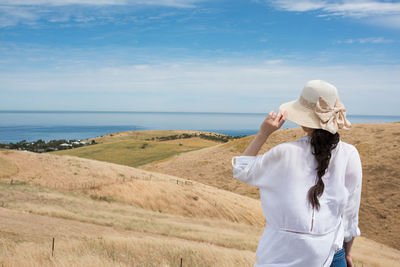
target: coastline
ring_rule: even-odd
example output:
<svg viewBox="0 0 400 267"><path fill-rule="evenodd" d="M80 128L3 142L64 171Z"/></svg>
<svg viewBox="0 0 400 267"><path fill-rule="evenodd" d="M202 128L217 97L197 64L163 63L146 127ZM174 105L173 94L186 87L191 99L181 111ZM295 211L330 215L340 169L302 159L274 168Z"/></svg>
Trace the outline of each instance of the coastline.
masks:
<svg viewBox="0 0 400 267"><path fill-rule="evenodd" d="M62 119L57 117L47 118L48 117L32 119L27 118L21 119L11 117L0 120L0 143L15 143L24 140L31 142L41 139L45 141L65 139L68 140L85 140L115 133L128 131L165 130L174 130L212 132L233 136L245 135L249 136L257 133L259 125L263 119L263 115L255 114L245 116L232 114L220 116L198 115L194 117L179 115L171 117L168 114L158 115L156 117L136 118L125 117L118 120L112 116L102 121L100 114L96 113L94 117L77 119L75 114L71 117ZM369 116L364 115L354 118L348 117L352 124L373 123L391 123L400 122L400 116ZM299 126L287 120L281 129L287 129L299 127ZM131 124L130 121L138 122Z"/></svg>

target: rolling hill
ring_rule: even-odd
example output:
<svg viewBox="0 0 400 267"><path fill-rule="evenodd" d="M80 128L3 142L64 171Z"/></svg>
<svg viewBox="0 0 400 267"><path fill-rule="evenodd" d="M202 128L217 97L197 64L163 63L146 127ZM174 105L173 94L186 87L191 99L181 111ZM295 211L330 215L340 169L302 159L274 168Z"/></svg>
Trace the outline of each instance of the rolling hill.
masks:
<svg viewBox="0 0 400 267"><path fill-rule="evenodd" d="M216 133L199 132L195 131L155 131L145 131L123 132L114 133L98 137L93 138L86 140L90 142L93 140L98 144L77 148L50 152L59 155L69 155L115 163L135 167L155 161L159 161L186 152L198 150L202 148L213 146L219 143L219 142L198 137L161 141L157 141L156 137L164 137L187 134L203 134L212 136Z"/></svg>
<svg viewBox="0 0 400 267"><path fill-rule="evenodd" d="M342 140L356 146L360 154L363 167L363 184L360 214L360 228L363 235L376 241L400 249L400 128L400 123L383 123L381 124L360 124L354 125L352 130L348 131L344 130L340 131ZM233 156L240 155L255 136L249 136L234 141L175 156L161 162L155 162L139 167L148 170L183 177L222 189L258 199L259 198L258 189L232 178L232 171L231 160ZM279 130L275 132L261 149L260 153L264 153L277 144L298 139L304 134L301 128Z"/></svg>
<svg viewBox="0 0 400 267"><path fill-rule="evenodd" d="M234 180L231 173L230 157L242 152L252 137L241 139L186 152L137 168L107 162L51 153L39 154L28 152L5 150L0 151L0 252L0 263L5 266L179 266L181 259L184 266L252 266L256 260L255 251L265 223L256 189ZM364 166L364 187L360 226L363 236L356 239L353 254L357 266L400 266L400 254L393 244L385 239L391 233L392 241L398 240L398 234L391 222L398 220L398 199L392 195L398 185L397 156L385 161L383 157L399 155L394 145L398 145L399 124L387 124L378 126L356 125L352 132L357 134L347 136L343 133L343 138L356 145L360 152ZM290 129L276 132L264 147L264 152L275 143L296 139L302 135L300 129ZM372 170L375 167L387 168L379 173L387 180L378 179ZM388 212L385 218L376 221L376 212ZM51 257L51 240L55 238L55 254ZM380 230L379 234L368 230L370 226ZM395 202L380 201L381 196ZM110 141L110 137L104 137L104 143ZM388 228L381 232L381 228L386 224ZM384 186L391 182L393 187Z"/></svg>

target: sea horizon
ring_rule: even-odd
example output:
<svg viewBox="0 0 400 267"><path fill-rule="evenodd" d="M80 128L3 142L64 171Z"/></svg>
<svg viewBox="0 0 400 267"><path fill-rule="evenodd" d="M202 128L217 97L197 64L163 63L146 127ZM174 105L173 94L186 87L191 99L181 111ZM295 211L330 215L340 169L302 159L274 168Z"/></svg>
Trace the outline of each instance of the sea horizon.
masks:
<svg viewBox="0 0 400 267"><path fill-rule="evenodd" d="M29 141L63 139L70 140L74 139L83 140L116 132L142 130L192 130L212 132L234 136L256 134L267 113L215 112L195 112L173 111L107 111L73 110L0 110L0 143L14 143L23 140ZM400 120L400 115L351 115L346 116L353 124L362 123L396 122ZM288 121L283 125L282 129L300 127L295 123Z"/></svg>
<svg viewBox="0 0 400 267"><path fill-rule="evenodd" d="M177 113L200 114L252 114L257 115L266 114L268 113L256 112L230 112L208 111L137 111L131 110L127 111L119 110L23 110L17 109L19 110L0 110L0 113ZM347 116L368 117L391 117L400 118L400 115L396 115L390 114L391 115L379 114L347 114Z"/></svg>

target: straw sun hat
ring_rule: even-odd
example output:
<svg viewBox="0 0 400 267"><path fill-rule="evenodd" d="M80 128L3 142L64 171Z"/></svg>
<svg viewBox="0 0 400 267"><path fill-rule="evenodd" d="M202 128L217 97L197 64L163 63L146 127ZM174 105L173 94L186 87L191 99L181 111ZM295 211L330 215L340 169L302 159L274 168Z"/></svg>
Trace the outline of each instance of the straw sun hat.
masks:
<svg viewBox="0 0 400 267"><path fill-rule="evenodd" d="M336 87L329 83L322 80L311 80L305 84L299 99L282 104L279 109L282 111L288 111L287 119L305 127L316 129L324 129L334 134L341 128L347 129L351 128L351 123L346 118L346 110L344 106L340 101Z"/></svg>

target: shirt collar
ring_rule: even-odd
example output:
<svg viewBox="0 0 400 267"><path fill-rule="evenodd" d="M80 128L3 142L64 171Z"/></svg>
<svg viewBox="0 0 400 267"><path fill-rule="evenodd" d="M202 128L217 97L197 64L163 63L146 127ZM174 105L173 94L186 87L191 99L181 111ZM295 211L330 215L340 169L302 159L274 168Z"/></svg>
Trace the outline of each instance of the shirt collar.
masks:
<svg viewBox="0 0 400 267"><path fill-rule="evenodd" d="M306 136L302 136L299 140L310 141L311 137L312 136L304 135Z"/></svg>

